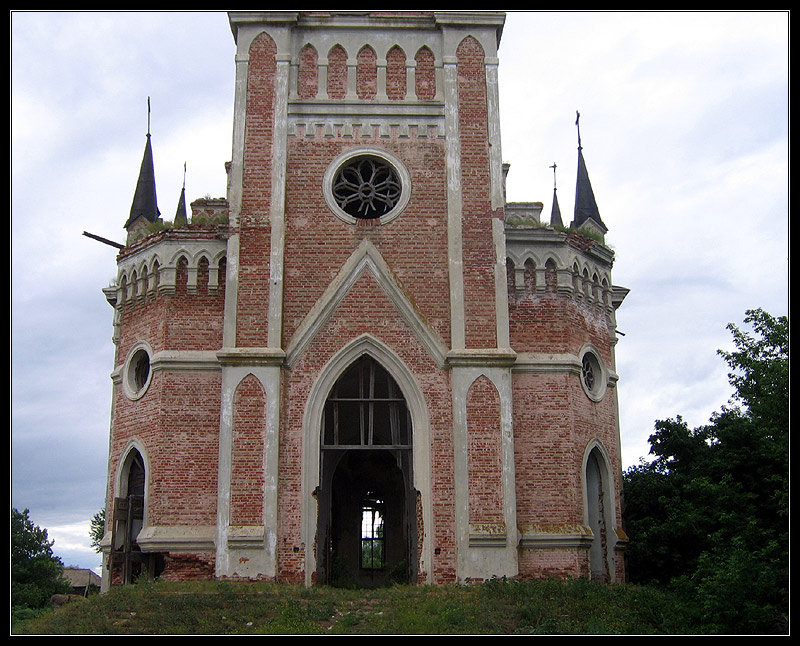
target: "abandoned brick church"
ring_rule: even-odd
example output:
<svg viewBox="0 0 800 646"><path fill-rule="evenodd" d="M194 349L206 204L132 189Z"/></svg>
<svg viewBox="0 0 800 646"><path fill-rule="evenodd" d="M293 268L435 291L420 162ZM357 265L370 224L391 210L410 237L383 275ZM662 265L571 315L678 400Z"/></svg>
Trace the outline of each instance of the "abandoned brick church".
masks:
<svg viewBox="0 0 800 646"><path fill-rule="evenodd" d="M506 203L498 105L498 49L505 17L495 12L235 12L228 15L237 50L232 151L226 198L195 200L187 211L183 193L173 223L164 225L156 200L150 132L119 258L118 279L104 294L114 309L115 361L107 491L107 530L104 542L104 588L145 576L266 580L304 584L456 583L497 577L578 576L621 582L624 576L620 499L621 475L615 364L616 311L628 291L610 281L614 255L604 243L606 228L596 207L579 142L574 219L563 227L557 202L544 220L542 202Z"/></svg>

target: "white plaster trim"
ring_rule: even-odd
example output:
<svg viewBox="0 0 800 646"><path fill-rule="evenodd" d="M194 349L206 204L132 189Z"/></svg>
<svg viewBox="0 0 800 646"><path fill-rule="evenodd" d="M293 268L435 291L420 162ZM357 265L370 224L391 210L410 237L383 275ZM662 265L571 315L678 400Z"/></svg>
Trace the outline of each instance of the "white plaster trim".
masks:
<svg viewBox="0 0 800 646"><path fill-rule="evenodd" d="M262 524L261 526L229 526L227 539L229 549L263 549L265 545L265 529Z"/></svg>
<svg viewBox="0 0 800 646"><path fill-rule="evenodd" d="M238 299L239 253L239 233L229 236L227 248L227 270L224 279L226 281L223 323L223 347L231 347L235 345Z"/></svg>
<svg viewBox="0 0 800 646"><path fill-rule="evenodd" d="M270 214L270 274L268 314L268 345L272 347L280 347L281 341L283 318L284 264L286 180L287 138L287 113L289 64L279 56L276 62L276 74L274 92L274 127L272 151L272 184Z"/></svg>
<svg viewBox="0 0 800 646"><path fill-rule="evenodd" d="M129 457L132 451L136 450L141 457L144 465L145 475L145 486L143 518L143 525L147 525L148 508L149 504L149 482L151 474L148 455L143 443L139 438L133 437L127 444L121 453L116 472L114 487L114 498L127 497L127 484L130 467ZM112 521L110 513L107 521Z"/></svg>
<svg viewBox="0 0 800 646"><path fill-rule="evenodd" d="M598 402L602 400L606 392L609 382L609 372L597 348L591 344L585 344L581 349L579 353L578 360L582 371L583 359L588 354L592 356L600 370L601 374L596 376L596 387L593 389L589 389L584 380L582 374L580 380L581 385L587 397L593 401Z"/></svg>
<svg viewBox="0 0 800 646"><path fill-rule="evenodd" d="M173 370L178 371L203 370L218 371L220 367L216 351L161 351L151 356L151 369L154 371Z"/></svg>
<svg viewBox="0 0 800 646"><path fill-rule="evenodd" d="M216 528L212 526L145 526L140 532L137 538L137 543L143 552L182 552L215 551L214 539Z"/></svg>
<svg viewBox="0 0 800 646"><path fill-rule="evenodd" d="M534 531L526 532L522 532L519 542L520 549L581 549L588 550L592 543L594 537L591 529L587 526L580 526L569 532L538 532Z"/></svg>
<svg viewBox="0 0 800 646"><path fill-rule="evenodd" d="M512 372L519 373L539 374L566 373L580 375L581 371L581 366L580 361L576 355L565 353L561 354L555 353L519 353Z"/></svg>
<svg viewBox="0 0 800 646"><path fill-rule="evenodd" d="M307 315L288 344L286 351L286 364L291 368L334 313L336 308L346 296L352 287L365 271L370 271L406 323L411 327L420 342L439 367L444 367L447 351L442 339L420 316L396 281L390 268L383 257L370 241L364 240L344 264L339 273Z"/></svg>
<svg viewBox="0 0 800 646"><path fill-rule="evenodd" d="M450 282L451 332L451 347L455 349L466 348L465 316L461 220L462 216L461 157L458 120L457 61L451 57L443 57L445 105L445 137L447 188L448 247L449 278Z"/></svg>
<svg viewBox="0 0 800 646"><path fill-rule="evenodd" d="M553 374L566 373L581 376L582 368L581 358L583 354L582 350L580 357L569 353L521 353L517 355L515 364L512 369L513 373L532 374ZM608 388L615 387L619 378L617 373L609 369L603 364L603 371L602 378ZM595 353L599 361L600 355L595 348Z"/></svg>
<svg viewBox="0 0 800 646"><path fill-rule="evenodd" d="M249 363L240 360L224 361L222 372L218 475L216 543L216 576L274 577L277 571L278 498L277 491L278 465L278 431L280 423L281 377L280 362L276 361L271 353L255 353L256 357L265 357L265 361ZM237 386L251 373L260 382L265 391L266 403L265 419L266 431L263 468L264 486L263 526L256 530L230 525L230 513L234 399ZM242 561L238 550L249 550L246 561ZM219 353L227 358L232 353Z"/></svg>
<svg viewBox="0 0 800 646"><path fill-rule="evenodd" d="M505 547L507 544L507 535L505 523L495 523L491 524L483 523L475 524L469 523L469 547Z"/></svg>
<svg viewBox="0 0 800 646"><path fill-rule="evenodd" d="M505 201L502 162L501 130L500 126L499 105L498 59L490 57L487 53L484 59L486 78L487 113L490 165L491 199L492 210L497 210L504 207ZM501 225L505 224L500 220Z"/></svg>
<svg viewBox="0 0 800 646"><path fill-rule="evenodd" d="M511 348L510 337L506 259L506 248L504 226L503 220L492 218L492 228L495 256L495 309L496 331L496 342L498 348Z"/></svg>
<svg viewBox="0 0 800 646"><path fill-rule="evenodd" d="M516 477L515 473L511 373L509 368L473 365L452 367L453 427L455 518L457 549L457 576L460 581L471 579L486 579L495 576L515 577L518 571L516 508ZM469 524L469 482L467 398L472 385L480 376L485 376L496 388L500 403L500 422L503 499L504 533L483 524L484 530L489 529L489 533L472 531L482 526Z"/></svg>
<svg viewBox="0 0 800 646"><path fill-rule="evenodd" d="M122 384L126 389L126 396L128 394L124 376L131 357L134 350L146 346L150 354L150 374L162 371L219 371L221 361L217 351L161 351L153 354L149 345L142 341L137 343L132 349L126 362L117 367L111 374L112 381L116 384ZM137 395L140 397L145 389Z"/></svg>
<svg viewBox="0 0 800 646"><path fill-rule="evenodd" d="M128 399L134 401L143 397L146 393L152 381L153 369L153 351L150 345L145 341L138 341L131 348L119 373L120 375L124 393ZM146 353L148 360L148 374L144 384L139 388L133 383L134 378L132 373L135 369L132 363L136 355L141 352Z"/></svg>

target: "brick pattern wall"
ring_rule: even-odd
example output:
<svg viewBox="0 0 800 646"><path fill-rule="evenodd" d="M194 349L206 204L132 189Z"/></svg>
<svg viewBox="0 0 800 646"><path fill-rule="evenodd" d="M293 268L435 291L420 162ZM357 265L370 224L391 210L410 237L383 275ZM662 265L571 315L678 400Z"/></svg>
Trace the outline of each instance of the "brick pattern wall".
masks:
<svg viewBox="0 0 800 646"><path fill-rule="evenodd" d="M511 346L518 352L557 353L569 353L576 354L584 344L591 343L600 351L602 360L610 366L612 361L609 322L605 310L593 304L588 304L566 295L555 293L555 290L548 287L547 293L542 294L526 290L521 296L509 289L509 308Z"/></svg>
<svg viewBox="0 0 800 646"><path fill-rule="evenodd" d="M469 522L497 524L504 522L503 503L501 438L500 419L500 398L497 389L485 376L481 376L471 386L468 393L467 403Z"/></svg>
<svg viewBox="0 0 800 646"><path fill-rule="evenodd" d="M155 372L146 394L140 400L130 401L118 387L115 396L115 421L111 447L111 473L116 473L125 448L134 437L143 444L150 466L147 481L149 501L148 525L207 525L216 523L216 507L220 380L217 372L180 373L176 372ZM109 504L115 494L110 491Z"/></svg>
<svg viewBox="0 0 800 646"><path fill-rule="evenodd" d="M514 406L514 424L517 502L517 520L521 527L539 524L582 524L585 504L582 495L582 460L588 444L596 438L601 442L611 462L609 469L614 476L615 498L620 496L620 459L616 425L616 410L613 388L609 388L600 402L592 401L585 393L578 374L532 374L516 373L513 382L514 401L530 403ZM516 351L567 353L576 355L585 343L590 342L597 348L607 367L611 366L611 350L608 325L605 315L594 306L580 303L571 297L550 292L543 295L528 293L512 306L512 336ZM616 507L617 526L621 526L620 508ZM580 552L580 563L583 568L583 557Z"/></svg>
<svg viewBox="0 0 800 646"><path fill-rule="evenodd" d="M243 177L242 207L238 225L240 237L239 280L236 344L240 347L264 347L268 345L267 334L270 276L270 215L272 190L272 148L274 132L274 90L276 71L276 44L267 34L260 34L251 44L247 96L247 113Z"/></svg>
<svg viewBox="0 0 800 646"><path fill-rule="evenodd" d="M222 347L222 337L225 291L224 264L221 270L218 293L210 294L208 288L208 263L204 258L198 263L197 282L197 292L190 293L187 287L187 264L185 258L181 258L178 267L176 279L176 294L165 298L164 302L169 303L169 309L160 320L160 331L163 341L163 349L174 350L198 350L217 349Z"/></svg>
<svg viewBox="0 0 800 646"><path fill-rule="evenodd" d="M355 144L349 137L316 137L290 138L287 169L286 228L284 270L284 343L288 343L297 328L347 260L365 238L369 239L386 260L401 285L426 321L446 340L450 335L449 284L447 244L445 165L444 147L440 140L424 138L406 140L360 137L360 145L388 150L403 162L411 175L412 195L406 210L396 220L380 226L362 227L345 224L333 215L325 203L321 188L325 169L341 153Z"/></svg>
<svg viewBox="0 0 800 646"><path fill-rule="evenodd" d="M234 397L230 518L231 525L262 525L264 521L264 454L266 438L266 395L259 381L252 375L248 375L237 387Z"/></svg>
<svg viewBox="0 0 800 646"><path fill-rule="evenodd" d="M316 97L318 90L318 51L311 45L306 45L301 51L299 65L297 87L298 96L302 99L310 99Z"/></svg>
<svg viewBox="0 0 800 646"><path fill-rule="evenodd" d="M328 98L333 99L342 99L346 96L347 86L347 52L339 45L335 45L328 54L327 90Z"/></svg>
<svg viewBox="0 0 800 646"><path fill-rule="evenodd" d="M524 526L539 523L568 523L579 524L583 522L579 497L580 473L580 443L573 433L574 419L569 384L578 377L572 375L540 375L518 374L514 376L513 391L515 402L528 402L532 404L515 406L513 419L515 452L517 519L519 525Z"/></svg>
<svg viewBox="0 0 800 646"><path fill-rule="evenodd" d="M210 579L214 577L215 569L215 554L207 552L200 552L196 553L190 553L170 554L165 557L165 570L161 576L162 579L176 581L194 579Z"/></svg>
<svg viewBox="0 0 800 646"><path fill-rule="evenodd" d="M492 348L497 346L494 274L495 255L492 230L492 217L502 217L502 212L495 214L491 208L489 151L488 146L488 116L486 78L483 49L473 37L466 37L457 49L458 65L458 106L461 155L461 181L463 200L462 231L466 342L468 348Z"/></svg>
<svg viewBox="0 0 800 646"><path fill-rule="evenodd" d="M416 54L415 59L416 63L415 84L415 90L417 99L422 100L433 100L436 94L435 71L435 58L432 51L428 48L423 46Z"/></svg>
<svg viewBox="0 0 800 646"><path fill-rule="evenodd" d="M406 56L403 50L397 46L393 46L387 54L387 96L389 100L402 100L406 98L407 89Z"/></svg>
<svg viewBox="0 0 800 646"><path fill-rule="evenodd" d="M356 81L357 95L359 100L371 100L376 98L377 92L377 70L376 53L372 47L365 45L358 53L357 58Z"/></svg>
<svg viewBox="0 0 800 646"><path fill-rule="evenodd" d="M536 578L549 577L563 578L568 577L589 577L589 569L588 550L576 548L568 549L520 550L519 557L519 566L520 574L519 579L523 580Z"/></svg>
<svg viewBox="0 0 800 646"><path fill-rule="evenodd" d="M418 100L427 101L432 100L436 97L435 59L431 50L424 45L415 54L415 63L413 97L409 96L408 77L406 66L407 53L400 46L394 46L386 53L386 91L388 99L394 101L406 100L414 97ZM357 94L359 100L370 100L376 98L378 88L377 65L377 54L371 47L365 46L357 54L356 78ZM298 70L297 93L300 99L311 99L317 97L319 85L318 54L316 48L309 44L300 51ZM345 98L347 86L347 54L343 47L336 45L330 50L328 58L326 96L330 99L339 100Z"/></svg>

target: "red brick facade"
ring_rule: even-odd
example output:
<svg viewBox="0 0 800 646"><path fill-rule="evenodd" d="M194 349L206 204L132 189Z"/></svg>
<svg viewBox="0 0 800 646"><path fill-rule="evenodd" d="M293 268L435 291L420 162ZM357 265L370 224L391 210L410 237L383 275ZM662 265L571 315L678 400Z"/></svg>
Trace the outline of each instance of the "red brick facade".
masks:
<svg viewBox="0 0 800 646"><path fill-rule="evenodd" d="M131 553L142 571L170 578L208 577L262 579L305 584L331 583L342 573L350 505L334 485L342 472L381 500L385 555L403 552L404 558L343 569L347 577L385 577L403 570L407 581L441 584L499 576L592 575L590 545L596 544L587 492L599 487L611 512L598 522L611 533L605 568L612 580L622 581L619 456L614 364L615 308L621 300L610 284L611 257L602 244L546 227L511 230L506 220L499 155L495 58L502 15L448 13L231 14L238 50L238 80L227 221L151 233L120 252L118 287L107 294L115 308L116 362L107 508L142 495L144 508ZM392 170L397 191L382 214L368 218L345 210L341 184L352 200L387 190L377 174L356 189L346 164L364 159L365 167ZM366 356L379 367L353 398L345 370ZM324 424L342 424L342 434L360 428L361 442L325 445ZM112 513L106 555L116 555L126 526ZM359 421L326 412L334 402L359 402ZM601 484L588 482L587 460L590 453L601 463ZM120 557L112 557L107 581L123 581ZM143 464L144 485L135 480L137 459ZM388 531L396 516L404 529Z"/></svg>

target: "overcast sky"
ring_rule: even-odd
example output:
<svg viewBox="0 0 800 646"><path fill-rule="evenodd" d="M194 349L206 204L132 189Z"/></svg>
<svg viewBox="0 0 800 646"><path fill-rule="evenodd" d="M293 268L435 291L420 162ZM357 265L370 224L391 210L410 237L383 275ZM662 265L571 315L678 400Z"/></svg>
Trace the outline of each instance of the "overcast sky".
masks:
<svg viewBox="0 0 800 646"><path fill-rule="evenodd" d="M609 229L606 241L615 250L614 283L632 290L618 313L617 362L623 459L625 468L647 456L655 420L682 415L692 428L703 424L731 398L726 366L716 351L732 347L728 322L743 326L744 310L761 307L774 315L788 315L788 12L555 12L510 12L500 47L500 94L503 159L511 165L507 186L508 201L542 201L546 216L551 208L555 162L559 201L565 223L572 218L577 152L576 111L580 111L583 151L602 219ZM89 546L89 519L104 505L113 365L112 310L100 291L116 277L115 249L81 236L83 230L122 242L145 142L148 95L159 207L166 220L174 216L187 163L187 199L225 196L225 163L231 156L235 48L226 13L127 13L15 12L11 13L12 311L11 503L47 531L65 565L97 568L101 559Z"/></svg>

